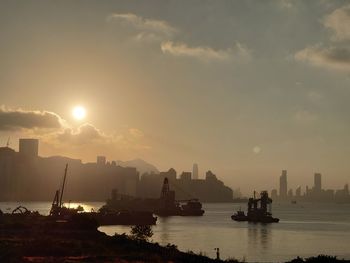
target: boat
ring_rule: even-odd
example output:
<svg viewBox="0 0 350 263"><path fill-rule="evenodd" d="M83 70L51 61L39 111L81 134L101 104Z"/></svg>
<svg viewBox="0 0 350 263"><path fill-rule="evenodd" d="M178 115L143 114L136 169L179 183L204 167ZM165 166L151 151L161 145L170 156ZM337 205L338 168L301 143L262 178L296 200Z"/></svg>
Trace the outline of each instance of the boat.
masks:
<svg viewBox="0 0 350 263"><path fill-rule="evenodd" d="M275 223L279 222L279 219L277 218L272 217L271 208L272 200L268 195L267 191L262 191L260 194L260 198L255 198L255 191L254 194L254 198L249 198L248 203L248 209L247 214L240 210L235 213L231 216L231 219L237 221L245 221L259 223L257 222L264 223Z"/></svg>
<svg viewBox="0 0 350 263"><path fill-rule="evenodd" d="M233 220L238 221L247 221L247 217L244 212L245 211L238 210L240 211L238 211L233 215L231 217Z"/></svg>
<svg viewBox="0 0 350 263"><path fill-rule="evenodd" d="M202 205L198 199L178 200L175 199L175 190L170 190L169 181L165 176L163 183L161 191L160 198L137 198L129 196L123 195L119 195L116 189L112 190L112 198L107 200L105 208L112 210L119 211L135 211L150 212L162 217L173 216L202 216L206 212L202 209Z"/></svg>
<svg viewBox="0 0 350 263"><path fill-rule="evenodd" d="M89 212L84 211L83 207L79 205L78 207L74 208L64 206L63 201L63 195L66 182L67 173L68 165L66 165L63 181L61 189L56 191L54 199L51 207L50 214L51 217L59 221L69 220L73 217L76 218L83 217L88 218L96 222L98 226L111 225L155 225L158 217L154 217L152 213L146 212L138 212L123 210L125 211L117 211L110 209L106 207L102 207L96 212L91 211Z"/></svg>
<svg viewBox="0 0 350 263"><path fill-rule="evenodd" d="M189 200L184 204L180 207L182 208L181 215L184 216L201 216L203 215L205 211L202 209L202 205L199 201L198 199L193 199Z"/></svg>

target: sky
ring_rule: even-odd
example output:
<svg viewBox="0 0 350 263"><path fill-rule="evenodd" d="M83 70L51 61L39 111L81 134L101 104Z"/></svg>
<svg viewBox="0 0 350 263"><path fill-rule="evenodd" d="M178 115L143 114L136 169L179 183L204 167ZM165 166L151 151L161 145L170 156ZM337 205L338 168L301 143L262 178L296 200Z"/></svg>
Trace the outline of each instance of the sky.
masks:
<svg viewBox="0 0 350 263"><path fill-rule="evenodd" d="M5 145L10 135L10 146L17 149L19 137L31 137L40 139L40 156L63 155L93 162L97 155L106 155L108 160L126 160L141 158L164 170L174 167L178 172L191 171L193 163L199 163L200 178L210 169L229 186L247 192L278 187L278 179L282 169L287 169L289 187L313 185L313 173L322 172L324 188L341 188L350 181L350 1L328 0L200 1L170 0L142 1L94 1L90 0L34 1L0 1L0 146ZM73 117L72 111L78 104L86 108L86 118L79 120Z"/></svg>

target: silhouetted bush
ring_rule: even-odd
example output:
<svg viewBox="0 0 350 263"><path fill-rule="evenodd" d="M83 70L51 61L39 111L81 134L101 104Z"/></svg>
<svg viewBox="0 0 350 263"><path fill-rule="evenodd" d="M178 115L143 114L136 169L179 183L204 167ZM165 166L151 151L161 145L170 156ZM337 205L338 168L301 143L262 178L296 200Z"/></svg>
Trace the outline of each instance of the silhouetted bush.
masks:
<svg viewBox="0 0 350 263"><path fill-rule="evenodd" d="M153 236L153 232L151 226L147 225L138 225L131 227L131 234L134 239L138 240L147 241Z"/></svg>

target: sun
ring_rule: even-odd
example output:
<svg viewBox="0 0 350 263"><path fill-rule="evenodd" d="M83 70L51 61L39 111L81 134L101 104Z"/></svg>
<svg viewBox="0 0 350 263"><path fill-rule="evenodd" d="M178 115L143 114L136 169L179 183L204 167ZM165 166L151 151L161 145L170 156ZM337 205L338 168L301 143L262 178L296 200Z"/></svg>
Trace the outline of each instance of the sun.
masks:
<svg viewBox="0 0 350 263"><path fill-rule="evenodd" d="M86 115L86 111L84 107L80 106L77 106L73 108L72 114L75 119L80 120L84 119Z"/></svg>

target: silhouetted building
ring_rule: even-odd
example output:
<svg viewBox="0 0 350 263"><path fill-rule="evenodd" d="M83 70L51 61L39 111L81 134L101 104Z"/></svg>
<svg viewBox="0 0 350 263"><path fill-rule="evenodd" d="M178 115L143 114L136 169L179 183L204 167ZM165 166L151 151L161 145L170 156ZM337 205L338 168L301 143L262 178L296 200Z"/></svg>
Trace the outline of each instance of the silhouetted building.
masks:
<svg viewBox="0 0 350 263"><path fill-rule="evenodd" d="M182 172L181 176L180 174L180 179L184 181L191 181L191 172Z"/></svg>
<svg viewBox="0 0 350 263"><path fill-rule="evenodd" d="M177 174L176 170L172 168L171 168L166 172L160 172L159 174L163 182L164 180L164 178L168 178L169 181L174 182L176 180Z"/></svg>
<svg viewBox="0 0 350 263"><path fill-rule="evenodd" d="M193 171L192 172L194 181L195 180L197 180L199 175L197 174L199 173L198 168L198 164L194 163L193 166Z"/></svg>
<svg viewBox="0 0 350 263"><path fill-rule="evenodd" d="M314 176L314 190L317 192L321 192L322 188L321 179L321 174L319 173L315 173Z"/></svg>
<svg viewBox="0 0 350 263"><path fill-rule="evenodd" d="M343 189L337 190L330 189L324 190L322 188L321 173L314 173L314 185L312 189L306 186L306 190L303 195L301 191L301 186L298 186L295 191L295 196L293 196L293 190L289 189L286 196L283 196L287 182L286 175L287 177L287 172L283 171L280 177L280 193L281 193L278 197L279 200L289 201L293 201L297 200L299 201L316 202L333 202L335 201L339 203L350 203L350 198L348 185L346 184ZM273 189L272 197L275 193Z"/></svg>
<svg viewBox="0 0 350 263"><path fill-rule="evenodd" d="M97 156L97 164L100 165L105 165L106 163L106 157L104 156Z"/></svg>
<svg viewBox="0 0 350 263"><path fill-rule="evenodd" d="M285 199L287 196L287 170L282 170L282 173L280 177L280 189L279 196L281 199Z"/></svg>
<svg viewBox="0 0 350 263"><path fill-rule="evenodd" d="M17 152L7 147L0 147L0 201L37 201L52 200L54 193L61 185L65 166L68 162L68 172L67 185L65 192L66 200L93 201L103 201L107 199L111 190L117 188L121 194L137 195L139 180L139 174L135 168L131 167L124 167L109 165L99 165L96 163L83 163L79 160L63 157L56 156L52 157L45 157L35 156L37 151L36 142L21 140L20 147L21 152Z"/></svg>
<svg viewBox="0 0 350 263"><path fill-rule="evenodd" d="M233 193L232 189L224 185L222 181L218 180L215 174L210 171L207 172L206 180L201 179L195 180L191 180L191 172L184 172L181 174L179 179L176 179L176 171L172 168L165 172L160 172L160 174L151 174L147 173L142 175L140 180L138 197L147 198L158 198L163 184L164 177L168 177L170 188L175 191L175 196L177 200L182 200L196 198L203 202L231 202L233 199ZM168 175L172 176L172 180L169 179Z"/></svg>
<svg viewBox="0 0 350 263"><path fill-rule="evenodd" d="M38 157L38 155L39 141L36 139L19 139L19 153L26 156L31 157Z"/></svg>

